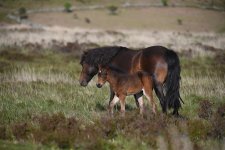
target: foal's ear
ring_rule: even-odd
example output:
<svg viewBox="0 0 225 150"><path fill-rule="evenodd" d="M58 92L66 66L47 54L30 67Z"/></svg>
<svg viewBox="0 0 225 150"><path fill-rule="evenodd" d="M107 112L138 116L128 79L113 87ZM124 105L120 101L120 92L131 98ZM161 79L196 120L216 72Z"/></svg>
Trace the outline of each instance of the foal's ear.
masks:
<svg viewBox="0 0 225 150"><path fill-rule="evenodd" d="M107 66L105 67L107 71L110 70L110 66Z"/></svg>

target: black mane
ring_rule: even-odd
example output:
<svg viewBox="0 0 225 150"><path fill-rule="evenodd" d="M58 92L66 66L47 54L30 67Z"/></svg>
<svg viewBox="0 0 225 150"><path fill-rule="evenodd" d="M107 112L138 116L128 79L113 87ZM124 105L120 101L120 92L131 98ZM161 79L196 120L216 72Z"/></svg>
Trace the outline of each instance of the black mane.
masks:
<svg viewBox="0 0 225 150"><path fill-rule="evenodd" d="M128 49L124 47L114 46L107 46L109 47L104 47L96 48L85 51L82 55L81 59L80 64L86 63L91 65L98 66L99 64L103 65L107 65L112 59L113 58L120 52L123 50L127 50Z"/></svg>

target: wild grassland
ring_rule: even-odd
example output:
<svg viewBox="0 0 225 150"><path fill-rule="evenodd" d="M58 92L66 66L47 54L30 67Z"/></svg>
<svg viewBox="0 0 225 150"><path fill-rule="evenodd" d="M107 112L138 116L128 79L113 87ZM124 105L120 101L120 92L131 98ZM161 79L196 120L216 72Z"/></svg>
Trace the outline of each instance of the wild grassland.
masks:
<svg viewBox="0 0 225 150"><path fill-rule="evenodd" d="M109 96L107 85L101 89L96 88L94 79L86 88L80 87L77 81L81 67L77 58L73 57L70 52L63 52L47 49L32 50L26 47L3 47L0 51L0 144L2 148L51 149L65 148L84 149L147 149L151 148L168 149L221 149L224 147L225 127L224 117L225 111L225 67L223 63L224 57L220 58L215 55L211 57L200 56L191 58L181 57L182 74L181 93L184 103L181 113L186 119L178 119L168 116L163 116L160 108L158 116L153 116L145 100L146 112L144 119L140 118L133 97L129 97L127 101L127 114L125 119L120 117L117 111L114 118L109 118L106 110Z"/></svg>
<svg viewBox="0 0 225 150"><path fill-rule="evenodd" d="M110 30L94 29L67 28L55 26L51 27L35 28L25 25L3 26L0 30L0 149L116 149L125 149L129 150L144 149L158 149L162 150L169 149L181 150L204 149L225 149L225 59L224 55L225 45L225 35L206 31L207 30L224 32L223 22L223 13L219 14L212 12L202 21L196 13L198 23L196 30L202 29L200 33L192 32L162 31L142 30L150 26L140 17L147 13L151 13L151 10L143 9L140 14L135 16L139 19L140 30L111 30L114 22L109 25ZM126 108L126 118L121 118L118 111L120 106L116 105L115 118L108 117L107 109L109 94L109 89L106 85L101 89L96 88L94 78L86 88L80 87L78 81L80 71L79 58L83 50L104 45L119 45L134 48L142 48L151 45L162 45L177 51L180 57L182 70L181 77L181 96L184 101L184 105L180 112L185 118L178 118L162 115L158 100L159 115L153 116L145 100L146 113L141 119L132 96L128 97ZM35 3L31 0L22 1L8 0L3 2L0 0L0 20L5 22L6 14L17 10L21 7L29 8L62 7L67 0L40 0ZM91 24L84 24L83 19L93 13L97 14L100 23L107 22L109 15L96 11L78 12L79 20L71 19L82 26L99 26L91 17ZM170 25L179 31L190 26L185 23L196 20L191 13L183 19L182 15L174 17ZM121 26L134 25L134 29L138 26L132 22L132 16L138 11L131 9L133 14L129 17L129 11L124 11L115 17L112 21L119 22L125 18L129 18ZM45 18L34 14L30 19L42 23ZM177 15L171 8L164 8L164 16L171 9L171 13ZM102 3L107 6L109 1L99 0L92 4ZM63 18L68 17L70 21L73 14L61 14ZM156 14L158 9L151 16L157 18L161 18L160 14ZM118 5L125 2L118 0L113 5ZM182 25L177 24L177 19L182 19ZM181 1L192 5L194 1ZM169 4L179 2L170 0ZM208 21L209 16L215 20ZM73 6L81 3L73 2ZM146 3L153 1L141 0ZM157 22L155 27L162 23ZM129 0L133 3L137 0ZM203 21L205 26L201 28ZM43 15L48 17L51 15Z"/></svg>

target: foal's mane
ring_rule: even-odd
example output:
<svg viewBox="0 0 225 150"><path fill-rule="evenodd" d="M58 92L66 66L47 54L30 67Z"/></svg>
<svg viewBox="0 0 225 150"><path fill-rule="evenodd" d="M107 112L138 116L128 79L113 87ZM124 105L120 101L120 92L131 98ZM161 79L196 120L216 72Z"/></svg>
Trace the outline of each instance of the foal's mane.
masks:
<svg viewBox="0 0 225 150"><path fill-rule="evenodd" d="M110 69L111 72L112 70L112 73L117 74L128 75L132 75L130 74L126 72L125 72L119 68L115 66L111 65L106 66ZM144 71L138 71L135 73L139 76L148 75L153 76L153 75L148 73Z"/></svg>
<svg viewBox="0 0 225 150"><path fill-rule="evenodd" d="M128 74L122 70L121 69L117 67L112 65L108 65L107 67L114 73L124 74Z"/></svg>
<svg viewBox="0 0 225 150"><path fill-rule="evenodd" d="M102 47L98 48L90 49L86 51L82 54L80 64L86 63L91 65L98 66L99 64L102 65L106 65L120 52L125 50L129 50L125 47L113 46L109 46L105 47Z"/></svg>

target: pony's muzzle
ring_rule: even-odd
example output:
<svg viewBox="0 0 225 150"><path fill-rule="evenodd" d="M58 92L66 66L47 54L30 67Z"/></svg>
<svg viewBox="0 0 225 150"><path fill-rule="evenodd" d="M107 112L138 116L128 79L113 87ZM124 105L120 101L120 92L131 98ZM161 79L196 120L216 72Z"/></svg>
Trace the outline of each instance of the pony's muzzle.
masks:
<svg viewBox="0 0 225 150"><path fill-rule="evenodd" d="M80 85L85 87L86 85L87 87L88 82L84 80L82 80L81 82L80 80Z"/></svg>
<svg viewBox="0 0 225 150"><path fill-rule="evenodd" d="M95 85L99 88L103 87L101 86L103 85L98 83Z"/></svg>

